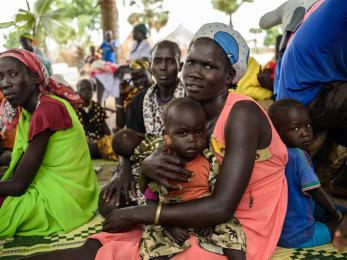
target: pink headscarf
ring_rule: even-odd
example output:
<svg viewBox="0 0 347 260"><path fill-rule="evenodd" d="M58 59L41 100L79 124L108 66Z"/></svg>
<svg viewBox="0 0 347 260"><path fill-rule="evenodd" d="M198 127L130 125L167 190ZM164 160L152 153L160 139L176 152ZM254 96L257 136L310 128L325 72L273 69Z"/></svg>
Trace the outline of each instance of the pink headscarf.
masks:
<svg viewBox="0 0 347 260"><path fill-rule="evenodd" d="M0 54L0 59L6 57L11 57L15 58L21 62L32 72L38 74L38 81L40 90L42 94L50 94L50 93L67 100L74 108L80 107L83 103L83 100L70 88L61 83L56 81L49 76L48 72L43 64L35 54L31 52L21 49L10 49ZM17 124L20 112L20 108L16 108L12 107L10 103L5 98L2 103L0 107L0 131L9 130L13 129Z"/></svg>

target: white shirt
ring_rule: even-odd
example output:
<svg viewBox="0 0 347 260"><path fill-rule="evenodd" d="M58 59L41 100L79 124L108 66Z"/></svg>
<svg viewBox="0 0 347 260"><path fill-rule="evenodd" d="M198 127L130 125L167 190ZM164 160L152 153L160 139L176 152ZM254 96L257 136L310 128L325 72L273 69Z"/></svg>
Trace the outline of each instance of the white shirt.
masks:
<svg viewBox="0 0 347 260"><path fill-rule="evenodd" d="M127 59L129 63L130 62L137 59L146 58L151 59L151 48L149 44L146 40L142 40L136 50L135 49L138 43L136 42L134 42L130 50L130 52Z"/></svg>

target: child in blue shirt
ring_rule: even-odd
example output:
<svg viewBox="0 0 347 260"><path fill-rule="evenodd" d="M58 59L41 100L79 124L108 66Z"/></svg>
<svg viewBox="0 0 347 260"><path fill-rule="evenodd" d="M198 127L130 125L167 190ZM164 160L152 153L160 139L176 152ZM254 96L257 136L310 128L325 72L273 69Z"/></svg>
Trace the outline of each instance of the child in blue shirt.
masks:
<svg viewBox="0 0 347 260"><path fill-rule="evenodd" d="M276 102L270 107L269 112L270 117L282 140L288 148L288 161L285 172L288 184L288 207L282 233L279 242L279 246L290 248L304 248L317 246L331 242L332 235L343 218L342 214L330 200L321 187L320 182L314 171L311 160L307 152L313 138L313 133L310 116L305 106L296 100L290 99L283 99ZM325 211L324 223L316 220L315 211L318 205Z"/></svg>
<svg viewBox="0 0 347 260"><path fill-rule="evenodd" d="M102 59L109 62L114 63L115 63L116 59L116 56L115 49L117 46L117 42L114 40L113 39L112 31L107 31L105 34L105 40L104 40L99 48L102 52Z"/></svg>

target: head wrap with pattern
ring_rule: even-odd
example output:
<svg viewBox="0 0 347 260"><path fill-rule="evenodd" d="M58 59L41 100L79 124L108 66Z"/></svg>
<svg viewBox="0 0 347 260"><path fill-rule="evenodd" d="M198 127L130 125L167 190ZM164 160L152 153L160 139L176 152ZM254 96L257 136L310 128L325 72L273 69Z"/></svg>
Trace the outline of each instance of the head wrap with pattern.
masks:
<svg viewBox="0 0 347 260"><path fill-rule="evenodd" d="M83 105L83 101L70 87L66 86L50 77L46 68L40 60L34 53L21 49L10 49L1 53L0 54L0 59L6 57L11 57L16 59L23 63L27 68L30 71L37 74L38 80L39 89L42 94L53 94L57 96L67 100L72 106L76 108ZM0 131L9 130L16 126L20 113L20 109L12 107L12 106L5 98L0 107Z"/></svg>
<svg viewBox="0 0 347 260"><path fill-rule="evenodd" d="M136 59L138 60L134 60L130 62L129 67L131 69L149 69L151 64L150 63L148 59Z"/></svg>

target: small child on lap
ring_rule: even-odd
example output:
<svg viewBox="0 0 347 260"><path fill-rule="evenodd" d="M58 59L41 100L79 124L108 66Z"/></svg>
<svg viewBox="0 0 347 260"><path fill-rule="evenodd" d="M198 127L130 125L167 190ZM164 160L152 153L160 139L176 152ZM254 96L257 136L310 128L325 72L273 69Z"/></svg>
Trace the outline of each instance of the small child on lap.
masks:
<svg viewBox="0 0 347 260"><path fill-rule="evenodd" d="M307 152L313 138L313 133L310 116L305 106L297 101L290 99L284 99L274 103L269 109L269 115L282 140L288 148L288 161L285 172L288 184L288 207L283 228L279 242L279 246L290 248L302 248L318 246L331 242L332 236L343 217L342 213L335 207L321 187L319 180L314 171L311 160ZM315 211L318 205L323 209L326 216L322 222L318 221Z"/></svg>
<svg viewBox="0 0 347 260"><path fill-rule="evenodd" d="M164 142L169 147L169 151L186 163L186 169L191 170L194 174L189 183L169 183L173 185L180 185L181 189L177 191L169 191L164 187L154 182L147 184L144 192L147 203L178 203L184 201L192 200L211 195L213 190L216 176L219 171L219 164L216 157L206 149L206 119L204 111L199 103L188 98L180 98L170 102L166 108L164 114L164 121L165 129ZM220 224L215 226L192 230L179 227L171 227L156 225L148 225L144 226L143 236L140 245L140 254L143 259L168 259L175 254L190 247L188 239L193 233L197 238L197 240L201 247L209 251L227 256L230 259L245 259L246 240L245 235L239 222L235 217L230 216L230 220L226 223ZM118 148L114 147L118 153L120 147L124 145L118 145ZM126 129L127 134L129 135L132 130ZM134 142L133 147L126 150L132 150L137 142ZM139 139L133 137L134 141Z"/></svg>

